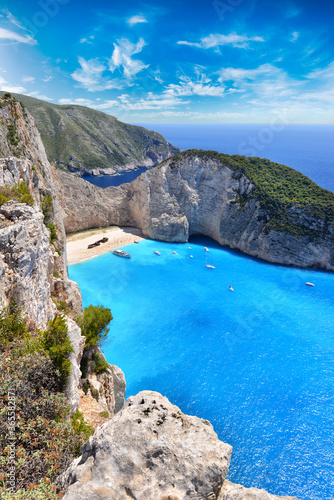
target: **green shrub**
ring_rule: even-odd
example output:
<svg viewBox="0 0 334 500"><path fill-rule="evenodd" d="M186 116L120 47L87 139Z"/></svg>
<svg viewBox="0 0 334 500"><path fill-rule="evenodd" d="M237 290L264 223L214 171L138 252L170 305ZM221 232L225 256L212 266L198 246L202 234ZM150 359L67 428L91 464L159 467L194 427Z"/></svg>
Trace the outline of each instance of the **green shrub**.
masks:
<svg viewBox="0 0 334 500"><path fill-rule="evenodd" d="M82 388L85 395L87 395L88 391L90 388L90 383L87 381L83 383Z"/></svg>
<svg viewBox="0 0 334 500"><path fill-rule="evenodd" d="M0 350L2 351L6 348L10 347L11 343L18 339L22 339L26 336L28 331L27 327L27 323L22 313L22 309L18 307L14 301L12 301L9 306L3 309L0 314Z"/></svg>
<svg viewBox="0 0 334 500"><path fill-rule="evenodd" d="M66 314L70 311L69 310L67 303L65 301L60 299L60 300L55 301L56 306L58 311L62 312Z"/></svg>
<svg viewBox="0 0 334 500"><path fill-rule="evenodd" d="M95 373L97 374L101 374L107 372L109 368L109 364L108 363L102 356L97 353L94 352L92 355L92 358L95 364L94 369Z"/></svg>
<svg viewBox="0 0 334 500"><path fill-rule="evenodd" d="M12 199L19 202L28 204L33 206L34 201L29 191L28 187L24 181L21 181L18 185L10 187L11 186L6 185L0 188L0 206L8 201Z"/></svg>
<svg viewBox="0 0 334 500"><path fill-rule="evenodd" d="M15 466L16 480L15 490L24 490L32 488L42 488L40 481L53 482L58 475L66 469L84 440L74 432L71 423L67 421L69 412L64 395L58 392L62 384L61 375L55 368L50 358L42 352L17 357L6 354L0 356L0 468L2 475L0 482L0 490L6 487L11 466L9 459L10 450L8 446L11 433L8 419L10 406L9 401L15 401L15 440L16 462ZM21 495L25 499L30 496Z"/></svg>
<svg viewBox="0 0 334 500"><path fill-rule="evenodd" d="M100 411L100 416L104 418L109 418L109 413L106 411L102 411L101 413Z"/></svg>
<svg viewBox="0 0 334 500"><path fill-rule="evenodd" d="M50 231L50 243L54 242L53 241L58 239L58 238L56 230L55 224L51 223L47 223L46 226Z"/></svg>
<svg viewBox="0 0 334 500"><path fill-rule="evenodd" d="M101 343L107 337L109 330L108 325L113 318L110 309L103 306L96 306L90 305L84 309L84 314L76 319L76 320L82 331L82 333L86 338L85 347L91 347Z"/></svg>
<svg viewBox="0 0 334 500"><path fill-rule="evenodd" d="M59 370L62 381L62 386L65 385L71 369L71 363L68 358L70 353L75 351L74 350L68 336L68 328L64 317L64 315L56 316L53 320L49 321L47 330L41 333L42 346L45 353L49 355L54 364L55 368Z"/></svg>
<svg viewBox="0 0 334 500"><path fill-rule="evenodd" d="M82 413L78 410L77 410L73 416L71 418L71 423L75 433L82 438L83 441L87 441L92 434L94 434L94 428L87 423L84 419L84 417ZM78 454L80 453L80 448L76 450L77 455ZM78 441L79 445L81 441Z"/></svg>

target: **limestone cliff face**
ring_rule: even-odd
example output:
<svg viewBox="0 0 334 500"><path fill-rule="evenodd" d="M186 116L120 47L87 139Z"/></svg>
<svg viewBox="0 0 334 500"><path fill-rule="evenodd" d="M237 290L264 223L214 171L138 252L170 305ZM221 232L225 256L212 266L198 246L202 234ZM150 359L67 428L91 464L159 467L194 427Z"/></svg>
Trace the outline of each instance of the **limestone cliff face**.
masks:
<svg viewBox="0 0 334 500"><path fill-rule="evenodd" d="M194 234L201 234L211 237L222 245L232 248L273 263L308 268L316 267L334 272L334 227L330 224L324 231L324 221L313 218L299 209L291 210L289 217L313 228L317 236L313 238L306 236L296 236L286 231L273 230L268 226L269 216L258 200L251 196L254 186L245 175L237 175L228 167L221 164L218 160L201 158L195 155L178 160L176 166L173 159L168 160L153 170L147 171L130 184L102 189L75 178L68 174L57 172L56 181L66 232L113 224L138 227L150 238L166 241L185 242Z"/></svg>
<svg viewBox="0 0 334 500"><path fill-rule="evenodd" d="M142 500L276 500L289 497L279 497L254 488L249 489L233 484L226 480L232 452L232 447L220 441L209 422L196 417L183 414L178 407L171 404L168 399L155 392L143 391L127 400L123 410L96 430L94 435L82 447L82 456L73 461L70 467L59 479L59 487L67 487L63 500L77 500L85 498L92 500L100 500L108 498L115 500L133 499Z"/></svg>

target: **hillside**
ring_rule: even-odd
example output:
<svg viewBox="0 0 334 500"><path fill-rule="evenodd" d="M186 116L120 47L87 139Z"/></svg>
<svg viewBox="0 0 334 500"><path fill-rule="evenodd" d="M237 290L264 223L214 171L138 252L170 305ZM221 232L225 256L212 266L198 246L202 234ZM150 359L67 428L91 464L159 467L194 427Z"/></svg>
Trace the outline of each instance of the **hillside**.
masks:
<svg viewBox="0 0 334 500"><path fill-rule="evenodd" d="M44 144L48 160L59 168L81 175L89 174L93 175L106 174L112 175L119 171L132 170L140 166L155 166L166 158L180 151L165 140L162 135L138 126L130 125L119 121L114 117L105 113L81 106L73 105L58 105L23 95L13 93L16 99L23 103L33 117ZM0 92L1 96L5 92Z"/></svg>

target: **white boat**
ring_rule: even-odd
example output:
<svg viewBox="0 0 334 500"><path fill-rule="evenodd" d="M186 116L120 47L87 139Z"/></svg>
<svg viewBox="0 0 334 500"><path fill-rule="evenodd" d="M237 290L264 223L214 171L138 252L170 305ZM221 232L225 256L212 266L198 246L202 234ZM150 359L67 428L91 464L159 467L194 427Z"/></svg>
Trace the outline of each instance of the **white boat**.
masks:
<svg viewBox="0 0 334 500"><path fill-rule="evenodd" d="M215 266L214 266L210 264L206 264L206 267L210 268L215 269Z"/></svg>
<svg viewBox="0 0 334 500"><path fill-rule="evenodd" d="M308 286L312 287L316 286L314 284L310 282L308 282L304 283Z"/></svg>
<svg viewBox="0 0 334 500"><path fill-rule="evenodd" d="M193 255L190 255L190 258L193 258Z"/></svg>
<svg viewBox="0 0 334 500"><path fill-rule="evenodd" d="M125 251L120 249L117 249L112 252L112 253L117 256L128 258L132 258L130 257L132 256Z"/></svg>
<svg viewBox="0 0 334 500"><path fill-rule="evenodd" d="M189 246L188 249L192 249L193 248Z"/></svg>
<svg viewBox="0 0 334 500"><path fill-rule="evenodd" d="M230 291L234 291L233 287L231 286L228 287Z"/></svg>
<svg viewBox="0 0 334 500"><path fill-rule="evenodd" d="M160 252L159 252L156 250L155 250L152 252L160 256Z"/></svg>
<svg viewBox="0 0 334 500"><path fill-rule="evenodd" d="M206 251L208 251L210 250L206 247L204 247L205 252Z"/></svg>
<svg viewBox="0 0 334 500"><path fill-rule="evenodd" d="M175 254L176 254L176 251L173 251L170 253Z"/></svg>

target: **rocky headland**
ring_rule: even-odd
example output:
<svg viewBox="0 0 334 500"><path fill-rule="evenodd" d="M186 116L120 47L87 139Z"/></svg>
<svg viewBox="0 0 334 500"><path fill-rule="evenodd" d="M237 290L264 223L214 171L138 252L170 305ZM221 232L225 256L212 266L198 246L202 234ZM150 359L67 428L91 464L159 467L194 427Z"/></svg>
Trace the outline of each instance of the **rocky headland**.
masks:
<svg viewBox="0 0 334 500"><path fill-rule="evenodd" d="M170 158L151 171L145 172L130 184L102 189L66 173L57 171L54 176L66 233L74 232L95 227L114 225L139 227L146 237L163 241L186 242L191 235L202 234L210 237L222 245L273 263L306 268L319 268L334 272L334 194L319 187L305 176L288 167L257 158L248 159L244 157L224 155L212 152L190 150Z"/></svg>

